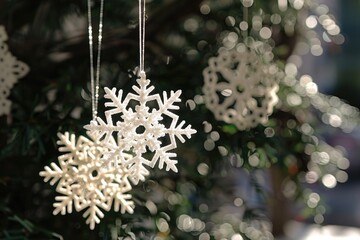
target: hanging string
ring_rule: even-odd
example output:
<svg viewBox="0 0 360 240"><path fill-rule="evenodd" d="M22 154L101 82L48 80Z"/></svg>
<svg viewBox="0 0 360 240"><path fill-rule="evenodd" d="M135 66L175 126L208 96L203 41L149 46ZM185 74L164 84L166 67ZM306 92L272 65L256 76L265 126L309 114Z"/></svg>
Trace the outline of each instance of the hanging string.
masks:
<svg viewBox="0 0 360 240"><path fill-rule="evenodd" d="M244 33L244 38L247 38L249 34L249 14L248 7L245 7L244 5L243 10L243 21L247 23L247 28L245 32Z"/></svg>
<svg viewBox="0 0 360 240"><path fill-rule="evenodd" d="M139 52L140 64L139 66L140 70L140 74L143 73L145 73L144 68L144 60L145 42L145 14L146 16L145 7L145 0L139 0Z"/></svg>
<svg viewBox="0 0 360 240"><path fill-rule="evenodd" d="M93 35L92 21L91 6L91 0L87 0L88 12L88 33L89 41L90 63L90 69L91 91L91 97L92 113L93 121L97 117L97 113L99 93L100 73L101 50L102 40L103 17L104 1L105 0L101 0L100 7L99 25L98 30L98 41L97 56L95 72L94 71L94 58Z"/></svg>
<svg viewBox="0 0 360 240"><path fill-rule="evenodd" d="M249 33L249 8L254 4L254 0L241 0L241 2L243 6L243 20L240 24L240 29L241 29L243 34L243 38L246 39L248 37Z"/></svg>
<svg viewBox="0 0 360 240"><path fill-rule="evenodd" d="M240 27L243 32L243 36L245 40L248 37L249 33L249 8L253 5L255 0L241 0L241 2L243 6L243 21L241 22L242 26L240 26Z"/></svg>

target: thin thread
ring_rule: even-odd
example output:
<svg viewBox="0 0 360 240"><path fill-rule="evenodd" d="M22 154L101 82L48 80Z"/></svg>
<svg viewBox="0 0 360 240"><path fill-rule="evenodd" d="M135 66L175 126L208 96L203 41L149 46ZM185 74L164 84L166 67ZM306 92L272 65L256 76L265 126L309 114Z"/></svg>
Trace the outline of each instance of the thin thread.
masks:
<svg viewBox="0 0 360 240"><path fill-rule="evenodd" d="M145 0L139 0L139 55L140 61L139 65L140 69L140 72L144 72L144 61L145 43L145 14L146 16L145 7Z"/></svg>
<svg viewBox="0 0 360 240"><path fill-rule="evenodd" d="M94 94L94 78L93 59L93 40L91 14L91 0L89 0L87 1L88 9L88 32L89 44L90 62L90 70L91 88L91 98L92 112L93 118L94 120L96 115L94 112L95 101Z"/></svg>
<svg viewBox="0 0 360 240"><path fill-rule="evenodd" d="M97 53L96 68L96 72L94 72L94 55L93 38L93 34L91 8L91 0L87 0L88 8L88 22L89 26L88 27L89 41L90 63L90 68L91 90L91 94L92 114L93 120L97 117L98 101L99 95L100 73L101 54L102 38L103 18L104 0L101 0L100 7L99 25L98 34L98 44Z"/></svg>
<svg viewBox="0 0 360 240"><path fill-rule="evenodd" d="M243 21L247 23L247 28L244 34L245 36L243 37L247 38L249 34L248 32L249 30L249 14L248 7L245 7L244 5L243 10Z"/></svg>

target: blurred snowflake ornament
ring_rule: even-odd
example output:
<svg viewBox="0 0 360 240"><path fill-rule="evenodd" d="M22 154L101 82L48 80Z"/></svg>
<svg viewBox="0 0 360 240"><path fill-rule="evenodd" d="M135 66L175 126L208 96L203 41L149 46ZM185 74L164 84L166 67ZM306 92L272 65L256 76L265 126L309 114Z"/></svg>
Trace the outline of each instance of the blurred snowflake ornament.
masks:
<svg viewBox="0 0 360 240"><path fill-rule="evenodd" d="M278 89L278 78L281 73L275 64L271 64L272 56L271 47L263 42L255 41L250 45L238 44L236 48L230 49L220 49L218 57L213 57L209 59L209 66L203 70L204 83L203 90L205 103L208 109L214 113L216 119L227 123L234 124L239 130L243 130L255 127L260 123L265 124L268 120L268 116L272 114L274 105L279 101L276 93Z"/></svg>
<svg viewBox="0 0 360 240"><path fill-rule="evenodd" d="M29 68L26 64L22 62L17 60L8 50L8 46L5 42L8 38L7 34L4 27L0 25L0 116L10 114L11 102L8 98L11 89L17 81L28 73Z"/></svg>
<svg viewBox="0 0 360 240"><path fill-rule="evenodd" d="M104 215L102 211L109 211L114 203L114 211L133 213L134 204L132 200L132 196L128 193L132 188L128 179L128 174L127 169L120 164L114 165L115 161L112 161L112 166L108 165L108 161L104 161L104 154L109 150L94 138L89 139L81 135L77 141L74 134L69 135L69 131L64 134L58 133L59 141L56 143L60 146L59 151L65 153L58 157L59 163L59 167L55 162L45 167L45 171L40 171L40 176L44 177L45 182L50 181L51 186L57 183L56 191L62 195L54 197L56 201L53 205L55 208L53 212L54 216L60 212L63 215L67 213L71 213L74 205L76 211L80 211L86 209L83 215L92 230L95 228L95 224L99 223L101 219ZM122 155L128 158L132 157L128 155Z"/></svg>
<svg viewBox="0 0 360 240"><path fill-rule="evenodd" d="M106 122L98 117L89 124L85 128L102 139L105 145L109 146L115 154L115 156L120 156L124 153L131 153L133 158L123 161L123 165L128 169L130 179L135 185L140 181L144 181L149 172L145 167L149 166L153 168L157 163L160 170L166 165L166 171L172 170L177 173L177 160L173 159L177 153L169 152L177 147L176 138L185 143L185 137L190 138L196 131L189 125L183 129L185 121L178 123L179 117L171 110L176 110L180 108L174 104L181 101L179 97L182 92L179 90L175 92L171 91L169 97L164 90L162 100L159 94L150 94L155 89L150 84L150 80L146 79L145 72L141 71L139 80L137 79L138 86L133 86L134 93L129 93L123 100L123 92L121 89L116 96L116 89L105 88L105 98L111 100L104 105L111 108L105 112ZM171 122L169 126L165 126L164 117L170 118ZM109 143L114 135L117 142L115 146ZM147 159L145 154L151 152L153 156Z"/></svg>

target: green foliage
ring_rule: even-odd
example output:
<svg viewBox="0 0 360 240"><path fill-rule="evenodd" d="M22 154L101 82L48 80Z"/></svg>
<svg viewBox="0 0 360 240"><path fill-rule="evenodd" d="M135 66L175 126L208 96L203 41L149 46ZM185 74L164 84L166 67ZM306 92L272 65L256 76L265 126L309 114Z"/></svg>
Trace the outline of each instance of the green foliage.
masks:
<svg viewBox="0 0 360 240"><path fill-rule="evenodd" d="M80 135L85 133L83 126L91 120L89 81L88 45L85 1L46 1L18 0L0 2L0 23L4 25L10 37L8 42L12 53L31 67L30 73L18 82L11 94L13 105L10 117L0 117L0 182L1 210L0 239L62 239L56 232L66 239L136 239L153 239L156 235L160 239L196 239L201 235L219 239L224 228L228 235L238 233L249 239L256 238L246 234L246 229L253 228L257 230L257 236L269 236L270 203L273 196L271 179L266 179L273 169L278 169L285 185L293 186L287 197L299 203L303 208L310 195L305 188L303 176L308 172L313 153L321 151L331 152L318 137L317 126L322 126L317 113L310 109L312 98L305 94L301 95L294 86L281 82L279 91L280 105L267 124L245 131L239 131L235 126L216 121L213 115L197 98L201 98L202 72L209 58L215 55L226 34L232 31L241 34L238 26L243 17L243 10L240 1L207 1L212 10L206 15L199 11L199 1L188 0L148 1L145 62L147 74L156 88L156 92L181 89L183 102L177 114L199 131L193 138L178 148L179 174L154 171L147 181L135 187L132 193L136 204L135 213L131 215L108 212L95 231L90 231L79 213L63 216L52 216L55 188L43 183L38 173L59 155L56 144L58 132L70 131ZM136 68L138 61L137 1L105 1L104 28L101 86L122 88L126 94L130 91L136 77ZM285 66L284 60L293 52L295 39L301 35L300 30L288 34L280 24L275 26L273 45L275 58L281 68ZM276 1L257 1L253 12L277 13L286 19L296 17L297 11L291 7L285 14L276 9ZM300 104L292 105L286 100L290 93L302 98ZM306 215L322 213L321 205L314 208L305 208ZM326 165L313 164L315 170L324 174L330 171ZM94 1L93 16L97 16L100 2ZM103 113L105 109L101 90L99 112ZM203 144L208 140L213 143L215 147L206 149ZM191 111L188 100L194 100L198 104ZM249 181L248 185L237 184L243 177ZM228 16L235 18L235 25L228 21ZM219 140L212 140L212 134L219 135ZM265 15L265 24L271 24ZM212 129L206 130L206 123Z"/></svg>

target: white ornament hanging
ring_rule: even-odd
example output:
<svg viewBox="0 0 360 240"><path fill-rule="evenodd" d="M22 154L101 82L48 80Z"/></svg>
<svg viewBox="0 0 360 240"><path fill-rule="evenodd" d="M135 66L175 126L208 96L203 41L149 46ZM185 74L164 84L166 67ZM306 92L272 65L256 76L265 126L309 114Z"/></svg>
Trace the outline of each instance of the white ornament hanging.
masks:
<svg viewBox="0 0 360 240"><path fill-rule="evenodd" d="M105 121L98 117L85 127L90 133L98 136L103 139L104 144L110 148L116 157L125 153L131 153L134 158L126 159L122 164L129 170L129 178L135 185L140 181L144 181L146 177L149 173L145 166L154 167L157 163L160 170L165 166L167 172L170 170L177 172L177 159L175 161L176 153L170 151L177 147L176 138L185 143L185 137L190 138L196 131L189 125L184 127L185 121L178 123L179 116L171 112L180 108L174 104L181 101L179 97L182 92L179 90L175 92L171 91L170 96L164 91L162 100L159 94L150 94L155 89L150 84L150 80L146 79L145 73L141 71L140 78L136 80L139 86L133 86L134 93L129 93L123 100L123 91L119 89L118 94L116 89L105 88L105 98L110 101L104 104L110 109L105 112ZM163 117L171 118L171 123L167 127ZM116 140L116 145L112 145L111 140L114 135ZM149 152L153 153L152 157L147 160Z"/></svg>
<svg viewBox="0 0 360 240"><path fill-rule="evenodd" d="M50 181L51 186L57 183L56 191L61 195L55 197L56 202L52 205L56 208L52 211L54 215L60 213L64 215L72 212L74 206L76 211L80 211L85 210L83 217L86 218L86 223L90 225L90 229L94 229L96 224L104 217L103 211L109 211L114 204L114 211L133 213L134 204L131 198L133 197L128 193L132 188L128 179L128 170L118 161L106 161L105 153L109 150L94 138L89 139L81 135L77 141L75 135L65 131L65 134L58 133L59 140L57 143L59 146L59 151L65 153L58 157L59 165L51 162L50 167L46 166L44 171L40 172L40 176L44 177L45 182ZM123 158L130 158L131 156L123 154Z"/></svg>
<svg viewBox="0 0 360 240"><path fill-rule="evenodd" d="M236 125L239 130L245 130L255 127L259 124L265 124L268 120L268 116L272 114L274 106L278 101L277 95L279 76L280 72L276 65L271 63L272 55L270 46L262 42L255 41L249 47L239 43L237 47L229 50L222 48L217 57L213 57L209 59L209 66L203 70L204 83L203 90L205 103L208 109L213 112L217 120Z"/></svg>
<svg viewBox="0 0 360 240"><path fill-rule="evenodd" d="M8 38L7 34L4 27L0 25L0 116L5 115L9 115L11 107L11 102L8 98L11 90L15 83L17 83L18 79L23 77L29 72L29 67L24 63L16 59L8 50L8 46L5 42Z"/></svg>

